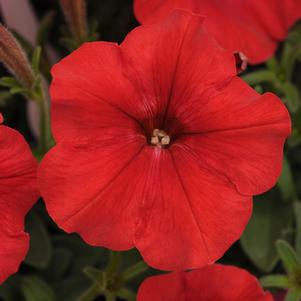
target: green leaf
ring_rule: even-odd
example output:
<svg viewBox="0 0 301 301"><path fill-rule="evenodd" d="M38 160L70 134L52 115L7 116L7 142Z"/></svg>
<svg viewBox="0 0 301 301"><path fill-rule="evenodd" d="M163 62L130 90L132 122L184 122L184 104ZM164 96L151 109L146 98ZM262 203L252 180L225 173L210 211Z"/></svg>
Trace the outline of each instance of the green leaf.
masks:
<svg viewBox="0 0 301 301"><path fill-rule="evenodd" d="M272 71L268 70L257 70L259 71L255 71L242 76L242 79L251 85L256 85L266 82L276 83L274 82L278 80L277 79L275 75Z"/></svg>
<svg viewBox="0 0 301 301"><path fill-rule="evenodd" d="M86 291L77 298L76 297L76 301L89 301L94 300L103 293L102 290L97 283L94 283L93 285L89 287Z"/></svg>
<svg viewBox="0 0 301 301"><path fill-rule="evenodd" d="M13 293L13 288L11 287L6 286L2 285L0 287L0 300L9 301L15 301L16 299L13 294L14 292Z"/></svg>
<svg viewBox="0 0 301 301"><path fill-rule="evenodd" d="M11 96L12 95L17 94L21 94L25 96L25 97L29 97L31 96L31 92L27 89L23 87L23 86L18 80L13 77L2 77L0 80L0 86L7 87L5 88L10 88L9 92Z"/></svg>
<svg viewBox="0 0 301 301"><path fill-rule="evenodd" d="M281 67L285 70L286 78L287 80L291 80L295 66L296 66L296 62L301 52L300 51L300 41L293 41L287 40L284 45L281 58Z"/></svg>
<svg viewBox="0 0 301 301"><path fill-rule="evenodd" d="M254 88L256 91L257 92L260 94L263 94L264 92L264 90L262 86L260 85L255 85Z"/></svg>
<svg viewBox="0 0 301 301"><path fill-rule="evenodd" d="M23 295L20 289L20 281L19 283L20 278L18 274L15 274L7 279L4 283L0 285L0 300L7 301L17 301L21 300L23 301Z"/></svg>
<svg viewBox="0 0 301 301"><path fill-rule="evenodd" d="M292 78L293 73L296 66L296 62L301 52L301 47L300 40L301 42L300 27L299 29L296 25L289 33L283 46L281 56L281 66L283 70L284 70L286 75L286 79L289 80Z"/></svg>
<svg viewBox="0 0 301 301"><path fill-rule="evenodd" d="M127 281L140 275L145 273L149 268L147 264L142 260L143 261L140 261L128 268L121 272L120 277L123 281Z"/></svg>
<svg viewBox="0 0 301 301"><path fill-rule="evenodd" d="M294 207L294 211L296 224L296 230L295 243L295 247L297 255L301 258L301 205L300 201L295 201L293 207Z"/></svg>
<svg viewBox="0 0 301 301"><path fill-rule="evenodd" d="M30 238L30 248L28 253L25 259L25 263L36 268L40 269L44 269L49 265L52 254L52 247L48 232L44 224L38 215L32 210L28 215L26 219L26 231L29 232Z"/></svg>
<svg viewBox="0 0 301 301"><path fill-rule="evenodd" d="M266 65L269 70L274 74L278 74L281 73L281 67L278 60L274 55L273 57L272 57L268 60L266 61Z"/></svg>
<svg viewBox="0 0 301 301"><path fill-rule="evenodd" d="M78 275L82 275L82 270L87 266L93 266L97 265L100 269L105 267L108 259L108 251L103 248L92 247L82 241L78 236L74 235L67 235L63 234L65 235L60 235L53 237L53 243L55 247L61 247L71 251L73 260L70 269L70 274L74 275L74 276Z"/></svg>
<svg viewBox="0 0 301 301"><path fill-rule="evenodd" d="M59 248L59 247L55 249L54 249L50 264L49 263L48 269L43 272L44 277L51 282L56 282L61 280L66 273L71 264L72 258L72 253L68 250L64 248Z"/></svg>
<svg viewBox="0 0 301 301"><path fill-rule="evenodd" d="M295 147L301 144L301 139L300 130L296 128L293 128L292 131L290 138L289 136L287 141L289 146L291 147Z"/></svg>
<svg viewBox="0 0 301 301"><path fill-rule="evenodd" d="M279 192L277 188L267 193L254 199L254 208L253 215L242 236L240 242L243 249L246 254L259 269L267 273L273 270L279 259L276 251L275 244L276 240L283 237L282 236L283 231L291 227L293 220L292 207L291 203L285 203L279 199Z"/></svg>
<svg viewBox="0 0 301 301"><path fill-rule="evenodd" d="M54 292L50 286L40 278L33 276L27 276L29 277L24 277L21 282L21 289L24 295L26 301L56 301L55 295Z"/></svg>
<svg viewBox="0 0 301 301"><path fill-rule="evenodd" d="M122 288L118 290L117 295L119 297L125 300L130 301L135 301L136 299L136 294L131 290L125 287L122 287Z"/></svg>
<svg viewBox="0 0 301 301"><path fill-rule="evenodd" d="M276 241L276 246L279 257L280 257L285 269L289 275L294 275L300 271L301 265L300 259L298 257L291 245L286 242L287 241L281 240Z"/></svg>
<svg viewBox="0 0 301 301"><path fill-rule="evenodd" d="M0 85L4 87L12 88L19 87L17 88L22 87L21 83L16 79L13 77L2 77L0 80Z"/></svg>
<svg viewBox="0 0 301 301"><path fill-rule="evenodd" d="M291 228L284 229L281 233L282 233L281 238L282 239L291 243L292 242L293 242L295 238L295 234L296 232L294 228L293 229L293 225Z"/></svg>
<svg viewBox="0 0 301 301"><path fill-rule="evenodd" d="M299 25L293 27L293 28L289 33L286 40L291 43L299 43L301 39L301 37L300 24L297 24Z"/></svg>
<svg viewBox="0 0 301 301"><path fill-rule="evenodd" d="M91 280L84 276L79 277L69 278L63 280L54 285L58 301L73 301L75 300L86 291L90 288L91 284Z"/></svg>
<svg viewBox="0 0 301 301"><path fill-rule="evenodd" d="M282 172L277 184L282 194L283 199L287 201L295 199L297 195L295 183L294 182L292 173L291 168L288 161L286 157L284 157L283 161L283 165Z"/></svg>
<svg viewBox="0 0 301 301"><path fill-rule="evenodd" d="M269 275L261 278L260 281L261 285L265 288L282 288L286 289L290 287L290 283L289 278L285 275Z"/></svg>
<svg viewBox="0 0 301 301"><path fill-rule="evenodd" d="M301 288L292 288L294 289L290 289L287 294L285 298L285 301L300 301L301 299Z"/></svg>
<svg viewBox="0 0 301 301"><path fill-rule="evenodd" d="M290 112L294 113L297 112L300 107L301 102L300 101L300 94L298 89L294 84L290 82L287 82L282 85L282 89L285 95L285 100L284 100Z"/></svg>
<svg viewBox="0 0 301 301"><path fill-rule="evenodd" d="M17 94L21 94L25 96L23 97L30 98L31 96L31 92L27 89L24 88L20 86L21 87L15 87L11 88L9 92L13 95Z"/></svg>
<svg viewBox="0 0 301 301"><path fill-rule="evenodd" d="M35 75L36 73L36 76L39 72L40 59L41 59L42 48L39 45L34 51L32 58L32 68Z"/></svg>
<svg viewBox="0 0 301 301"><path fill-rule="evenodd" d="M88 266L83 269L84 274L88 277L88 278L97 283L102 287L104 287L106 282L106 276L104 272L100 270L93 267Z"/></svg>

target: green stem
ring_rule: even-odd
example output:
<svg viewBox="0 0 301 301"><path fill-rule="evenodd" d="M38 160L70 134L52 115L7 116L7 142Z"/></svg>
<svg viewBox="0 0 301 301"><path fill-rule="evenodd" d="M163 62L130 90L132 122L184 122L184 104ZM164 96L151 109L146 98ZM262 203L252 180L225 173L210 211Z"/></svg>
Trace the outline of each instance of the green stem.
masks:
<svg viewBox="0 0 301 301"><path fill-rule="evenodd" d="M94 284L85 292L78 298L77 297L76 301L92 301L100 295L101 291L100 292L100 287L96 284Z"/></svg>
<svg viewBox="0 0 301 301"><path fill-rule="evenodd" d="M124 287L122 288L117 292L117 296L125 300L130 301L135 301L136 299L136 294L134 292L127 288Z"/></svg>
<svg viewBox="0 0 301 301"><path fill-rule="evenodd" d="M114 295L107 291L106 292L107 286L107 280L116 274L120 266L121 260L121 252L111 251L110 252L110 257L109 262L105 271L105 279L102 279L102 283L101 284L98 280L98 275L97 277L93 277L95 282L94 283L83 295L76 300L77 301L93 301L96 297L100 295L101 292L105 293L106 299L109 300L116 300L114 299Z"/></svg>
<svg viewBox="0 0 301 301"><path fill-rule="evenodd" d="M124 271L120 273L118 272L120 267L121 261L121 252L111 251L110 256L109 262L104 272L99 271L93 268L86 268L86 273L95 283L79 298L75 301L93 301L96 297L100 295L101 293L105 295L107 301L115 301L118 296L128 301L134 301L136 294L127 288L125 286L125 282L130 280L135 277L145 272L149 267L142 261L135 264ZM102 277L98 277L101 272L104 275Z"/></svg>
<svg viewBox="0 0 301 301"><path fill-rule="evenodd" d="M110 257L109 262L107 266L105 271L108 278L113 275L117 272L120 266L121 262L121 252L117 251L110 251Z"/></svg>
<svg viewBox="0 0 301 301"><path fill-rule="evenodd" d="M121 273L121 277L122 281L126 282L135 277L143 273L148 270L148 266L146 265L144 261L141 261L130 267Z"/></svg>
<svg viewBox="0 0 301 301"><path fill-rule="evenodd" d="M289 41L287 41L284 46L284 47L281 60L282 67L284 68L287 81L291 81L296 63L297 60L301 53L301 45L300 43L296 44L293 44Z"/></svg>
<svg viewBox="0 0 301 301"><path fill-rule="evenodd" d="M40 128L39 147L40 154L43 155L47 152L50 147L51 141L51 137L50 116L50 112L48 100L47 95L43 87L43 84L41 83L39 88L39 92L36 98L37 101L39 106L40 112Z"/></svg>

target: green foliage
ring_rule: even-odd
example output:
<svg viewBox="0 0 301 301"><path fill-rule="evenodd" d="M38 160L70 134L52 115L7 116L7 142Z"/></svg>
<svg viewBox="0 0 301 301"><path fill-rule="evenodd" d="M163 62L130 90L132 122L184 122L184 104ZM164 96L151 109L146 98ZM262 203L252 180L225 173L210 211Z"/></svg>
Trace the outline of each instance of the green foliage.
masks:
<svg viewBox="0 0 301 301"><path fill-rule="evenodd" d="M25 299L25 301L55 301L56 299L53 289L44 281L40 278L32 276L27 276L29 277L24 277L21 281L21 291L23 292Z"/></svg>
<svg viewBox="0 0 301 301"><path fill-rule="evenodd" d="M285 241L279 239L276 244L277 252L280 258L281 258L282 264L286 272L286 275L272 275L266 276L261 278L261 284L265 287L280 288L288 290L284 301L300 301L301 295L301 261L292 246Z"/></svg>
<svg viewBox="0 0 301 301"><path fill-rule="evenodd" d="M289 82L284 82L286 83L283 83L282 87L284 95L284 101L287 105L287 106L292 113L296 113L300 107L301 102L300 101L300 94L298 89L293 83Z"/></svg>
<svg viewBox="0 0 301 301"><path fill-rule="evenodd" d="M287 201L294 200L297 198L297 192L293 177L292 171L288 161L286 157L284 155L282 172L277 184L281 192L283 200Z"/></svg>
<svg viewBox="0 0 301 301"><path fill-rule="evenodd" d="M40 269L46 268L49 264L51 259L52 253L52 247L48 231L41 219L35 211L31 211L28 216L26 220L26 230L30 236L30 248L25 259L25 263L33 267Z"/></svg>
<svg viewBox="0 0 301 301"><path fill-rule="evenodd" d="M40 61L41 59L42 49L39 45L34 51L32 58L32 68L35 75L38 76L39 72Z"/></svg>
<svg viewBox="0 0 301 301"><path fill-rule="evenodd" d="M267 194L255 198L254 205L253 215L244 233L241 238L240 242L244 251L256 266L259 269L265 272L271 272L279 260L275 247L276 240L284 236L286 230L292 228L293 219L292 208L291 204L281 200L278 189L275 189Z"/></svg>
<svg viewBox="0 0 301 301"><path fill-rule="evenodd" d="M293 288L295 289L291 289L286 296L285 301L300 301L301 297L301 288Z"/></svg>
<svg viewBox="0 0 301 301"><path fill-rule="evenodd" d="M20 94L27 98L31 98L32 95L30 90L24 87L21 82L14 78L15 77L6 76L1 78L0 79L0 86L7 88L9 88L9 91L10 95Z"/></svg>
<svg viewBox="0 0 301 301"><path fill-rule="evenodd" d="M76 276L72 277L65 278L61 281L56 283L54 286L55 292L56 290L57 300L71 301L74 301L80 296L87 290L88 290L91 284L90 280L87 277L83 276Z"/></svg>
<svg viewBox="0 0 301 301"><path fill-rule="evenodd" d="M13 77L12 77L6 76L8 77L2 77L0 80L0 84L1 86L11 88L18 87L20 86L20 82L18 80Z"/></svg>
<svg viewBox="0 0 301 301"><path fill-rule="evenodd" d="M285 275L268 275L270 276L266 276L262 277L260 281L262 286L268 288L273 287L271 288L275 288L288 289L290 286L290 282L289 278Z"/></svg>
<svg viewBox="0 0 301 301"><path fill-rule="evenodd" d="M295 245L296 251L299 257L301 258L301 204L299 201L295 201L297 202L294 202L294 211L296 223L296 228Z"/></svg>
<svg viewBox="0 0 301 301"><path fill-rule="evenodd" d="M86 244L80 239L75 235L60 235L52 237L53 246L56 248L63 248L71 253L72 259L72 263L69 269L69 273L74 276L79 275L83 276L83 269L87 266L92 266L105 267L106 263L108 260L108 251L105 249L92 247Z"/></svg>
<svg viewBox="0 0 301 301"><path fill-rule="evenodd" d="M277 250L277 252L279 256L280 257L286 271L289 275L293 274L291 275L297 274L301 272L300 268L301 264L300 260L291 245L286 242L282 240L278 240L276 244Z"/></svg>

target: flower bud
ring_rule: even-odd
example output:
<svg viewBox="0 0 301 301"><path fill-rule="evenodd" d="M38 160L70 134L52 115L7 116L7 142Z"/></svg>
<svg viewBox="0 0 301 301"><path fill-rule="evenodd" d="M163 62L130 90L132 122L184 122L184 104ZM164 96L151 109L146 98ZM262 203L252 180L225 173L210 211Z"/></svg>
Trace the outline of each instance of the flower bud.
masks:
<svg viewBox="0 0 301 301"><path fill-rule="evenodd" d="M25 87L30 88L34 81L34 76L31 68L29 62L25 53L20 45L13 36L4 26L0 24L0 60L19 81L22 82Z"/></svg>

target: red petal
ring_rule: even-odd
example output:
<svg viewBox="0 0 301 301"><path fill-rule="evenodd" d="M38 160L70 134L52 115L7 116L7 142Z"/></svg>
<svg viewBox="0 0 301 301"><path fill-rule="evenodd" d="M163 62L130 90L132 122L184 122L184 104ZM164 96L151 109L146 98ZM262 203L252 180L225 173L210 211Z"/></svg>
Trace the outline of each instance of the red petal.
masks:
<svg viewBox="0 0 301 301"><path fill-rule="evenodd" d="M147 0L135 0L134 8L136 16L140 22L146 24L151 23L155 23L167 17L174 8L181 8L190 10L208 17L204 23L208 29L222 46L233 51L240 51L244 53L253 64L260 63L272 56L279 42L285 38L288 30L297 20L301 18L301 0L287 0L289 1L277 0L264 1L258 0L228 0L224 1L218 0L213 1L209 0Z"/></svg>
<svg viewBox="0 0 301 301"><path fill-rule="evenodd" d="M188 0L186 1L180 0L134 0L134 12L138 21L142 24L147 24L156 23L169 16L172 11L177 8L180 9L184 9L191 10L196 9L196 5L197 5L195 0Z"/></svg>
<svg viewBox="0 0 301 301"><path fill-rule="evenodd" d="M139 289L137 297L137 301L154 301L152 300L161 301L171 301L175 300L180 301L186 301L185 293L185 289L183 288L186 278L185 272L175 272L173 273L165 274L160 276L150 277L145 280L141 285ZM194 301L193 299L188 301Z"/></svg>
<svg viewBox="0 0 301 301"><path fill-rule="evenodd" d="M271 188L275 183L281 172L283 149L284 141L290 133L290 117L285 107L275 95L268 93L261 96L249 87L239 78L235 78L227 88L219 95L207 101L200 109L189 115L189 121L185 121L184 116L182 121L186 126L187 132L192 134L183 137L178 143L187 145L191 152L196 154L203 165L209 169L213 169L229 178L241 193L248 195L259 194Z"/></svg>
<svg viewBox="0 0 301 301"><path fill-rule="evenodd" d="M41 193L45 198L48 211L59 226L68 232L78 232L89 244L109 247L115 249L127 249L133 246L132 237L136 220L135 211L140 198L135 196L136 185L144 180L144 167L147 163L147 159L143 161L144 155L143 150L145 143L144 137L138 135L133 136L124 131L119 133L113 132L110 136L107 132L96 139L88 139L84 141L78 141L72 145L60 143L47 154L39 169L39 181Z"/></svg>
<svg viewBox="0 0 301 301"><path fill-rule="evenodd" d="M221 49L208 33L202 27L203 17L185 12L181 10L175 10L170 18L159 24L151 26L141 26L132 31L121 45L121 50L135 69L134 73L139 80L135 79L135 82L139 82L146 100L146 105L148 110L145 118L153 116L157 114L167 115L169 110L186 102L197 86L200 92L209 93L214 94L236 74L235 59L232 52Z"/></svg>
<svg viewBox="0 0 301 301"><path fill-rule="evenodd" d="M180 270L200 267L213 262L222 256L225 252L240 236L249 219L252 209L251 197L242 197L227 180L217 176L212 176L189 153L177 146L172 146L170 152L164 150L159 153L154 152L152 160L155 167L149 184L145 189L145 201L142 210L142 220L136 236L135 244L146 261L153 267L166 270Z"/></svg>
<svg viewBox="0 0 301 301"><path fill-rule="evenodd" d="M8 276L17 271L20 263L24 258L28 249L28 236L24 232L24 217L37 199L39 194L38 193L36 179L36 172L37 164L33 157L31 152L23 137L17 132L5 126L0 126L0 168L1 172L0 179L0 217L1 221L0 232L1 247L0 254L0 283L2 283Z"/></svg>
<svg viewBox="0 0 301 301"><path fill-rule="evenodd" d="M214 300L223 301L272 301L273 299L270 293L262 290L257 279L246 271L232 266L225 266L216 264L204 267L204 268L190 272L173 273L147 278L142 284L139 290L137 300L140 301L173 301L171 300L183 301L187 300L192 301L210 301Z"/></svg>
<svg viewBox="0 0 301 301"><path fill-rule="evenodd" d="M138 125L137 118L141 118L144 108L141 104L142 99L139 96L137 89L134 85L128 78L128 65L122 56L118 45L110 43L99 42L85 44L77 50L54 66L52 72L54 79L51 86L52 108L52 124L53 130L56 140L67 139L71 140L83 137L95 137L100 136L108 129L115 128L117 132L119 129L126 128L136 130Z"/></svg>

